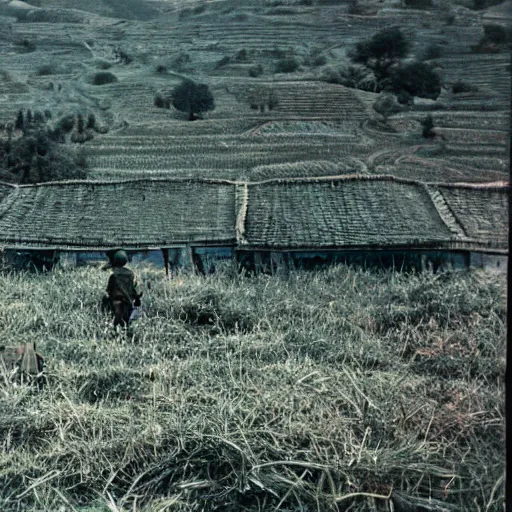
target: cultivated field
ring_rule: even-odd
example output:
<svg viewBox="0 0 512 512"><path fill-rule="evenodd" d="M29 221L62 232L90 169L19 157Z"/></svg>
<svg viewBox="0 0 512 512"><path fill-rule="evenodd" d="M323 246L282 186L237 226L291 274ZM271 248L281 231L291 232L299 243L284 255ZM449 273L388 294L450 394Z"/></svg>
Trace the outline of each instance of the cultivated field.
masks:
<svg viewBox="0 0 512 512"><path fill-rule="evenodd" d="M0 508L5 511L154 511L359 510L446 511L503 510L505 300L503 279L476 271L446 274L412 274L368 272L339 266L315 273L294 272L286 276L239 276L229 267L212 277L179 276L169 282L159 273L138 268L146 295L146 315L134 327L133 338L114 334L109 320L97 307L108 275L96 267L41 275L1 274L0 333L3 340L21 342L36 341L46 360L49 382L42 393L4 378L0 383L2 447L0 454Z"/></svg>
<svg viewBox="0 0 512 512"><path fill-rule="evenodd" d="M1 28L0 122L13 121L19 108L48 109L57 117L66 113L92 113L111 132L84 144L90 160L91 178L157 175L258 179L258 166L269 166L265 177L304 176L300 161L312 162L317 174L325 161L357 173L386 173L428 181L494 181L507 179L510 86L510 63L507 53L474 53L471 49L481 39L484 23L506 21L501 8L477 11L458 6L449 25L437 10L402 9L396 4L368 3L370 15L350 15L349 3L321 2L312 6L299 2L237 2L227 1L180 2L131 0L121 11L113 1L97 0L86 5L68 0L34 1L27 3L2 0L0 7ZM390 117L386 127L375 121L380 117L371 108L378 95L319 80L328 67L338 69L350 64L346 53L354 44L391 25L400 25L411 41L411 56L420 56L433 45L438 53L429 60L441 74L444 88L437 101L422 101ZM217 106L200 121L189 123L181 112L154 107L155 94L168 93L185 77L209 84ZM250 108L251 91L261 87L272 91L279 101L274 110L261 112ZM434 141L422 138L420 121L431 112L438 135ZM117 77L117 82L100 86L90 84L93 74L104 67ZM276 73L276 62L284 57L297 59L298 69L290 73ZM478 90L454 94L450 88L460 80ZM261 64L262 76L250 77L247 70ZM131 58L129 63L119 60L119 49Z"/></svg>

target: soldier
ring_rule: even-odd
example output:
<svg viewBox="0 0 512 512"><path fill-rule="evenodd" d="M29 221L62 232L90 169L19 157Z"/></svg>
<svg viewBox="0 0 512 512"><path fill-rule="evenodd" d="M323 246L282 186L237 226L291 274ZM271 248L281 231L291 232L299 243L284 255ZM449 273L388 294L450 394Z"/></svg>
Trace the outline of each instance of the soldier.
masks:
<svg viewBox="0 0 512 512"><path fill-rule="evenodd" d="M112 273L109 279L107 287L108 300L109 300L111 309L114 314L114 328L118 325L127 326L134 306L140 306L140 298L143 293L138 291L138 285L133 271L124 267L128 261L127 253L122 250L118 250L114 255L112 259Z"/></svg>

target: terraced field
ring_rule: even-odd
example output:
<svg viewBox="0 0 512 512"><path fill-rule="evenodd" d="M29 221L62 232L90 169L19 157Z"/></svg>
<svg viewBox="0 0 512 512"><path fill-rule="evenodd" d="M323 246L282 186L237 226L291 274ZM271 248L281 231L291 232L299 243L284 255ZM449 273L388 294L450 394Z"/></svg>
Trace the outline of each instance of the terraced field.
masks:
<svg viewBox="0 0 512 512"><path fill-rule="evenodd" d="M108 0L94 0L85 9L70 10L69 22L18 22L12 17L0 18L10 35L1 38L2 67L10 76L0 75L0 124L12 121L20 108L94 112L111 131L86 144L93 179L145 174L241 178L304 175L305 168L297 164L306 161L313 175L333 172L383 172L416 178L424 176L434 180L492 180L505 177L507 161L507 132L509 128L510 68L507 54L473 54L470 49L481 37L484 12L459 9L452 25L442 24L438 12L386 7L376 2L373 16L350 16L347 5L289 6L282 10L266 2L246 2L243 7L232 1L186 2L128 2L124 13ZM401 26L412 42L412 55L420 54L429 43L442 46L442 56L433 61L441 71L445 88L436 105L422 104L390 117L388 130L370 120L376 116L372 106L378 95L318 81L322 69L306 63L312 51L322 52L328 65L338 66L346 62L345 52L356 43L393 24ZM202 120L190 124L180 112L156 108L153 103L156 92L169 92L185 76L208 83L214 93L216 108ZM272 111L259 112L250 108L250 97L255 86L272 90L279 102ZM101 59L119 81L101 86L90 85ZM434 142L420 138L420 122L428 111L433 115L438 137ZM274 73L275 62L284 55L294 56L301 65L295 73ZM447 90L458 79L478 87L478 92L453 94ZM45 4L63 20L63 11L74 5L72 0L51 0ZM218 69L216 63L224 56L232 56L245 49L245 58ZM251 78L246 70L259 62L265 71L260 78ZM182 71L175 70L174 58L185 53L190 59ZM124 65L116 56L116 47L129 53L133 61ZM40 75L38 70L48 63L56 68L50 74ZM25 51L19 44L25 40L34 45L34 51ZM157 63L165 62L167 73L155 73ZM424 146L422 153L410 148ZM140 16L134 16L139 4Z"/></svg>

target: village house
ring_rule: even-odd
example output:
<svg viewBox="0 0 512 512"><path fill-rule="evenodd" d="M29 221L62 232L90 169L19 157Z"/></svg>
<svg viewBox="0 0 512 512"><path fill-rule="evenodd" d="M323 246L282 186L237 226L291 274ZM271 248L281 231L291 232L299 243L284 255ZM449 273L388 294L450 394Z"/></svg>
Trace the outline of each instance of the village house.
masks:
<svg viewBox="0 0 512 512"><path fill-rule="evenodd" d="M464 268L471 266L505 269L508 252L508 188L505 183L483 184L429 184L386 176L343 175L334 177L277 179L256 182L198 179L142 179L111 181L70 181L18 186L0 183L0 246L6 259L18 267L50 268L54 265L71 266L98 261L106 262L108 252L121 247L127 251L132 263L148 263L174 271L178 269L194 269L207 273L213 271L218 260L235 258L249 269L272 272L292 267L308 268L335 262L403 268L426 266Z"/></svg>

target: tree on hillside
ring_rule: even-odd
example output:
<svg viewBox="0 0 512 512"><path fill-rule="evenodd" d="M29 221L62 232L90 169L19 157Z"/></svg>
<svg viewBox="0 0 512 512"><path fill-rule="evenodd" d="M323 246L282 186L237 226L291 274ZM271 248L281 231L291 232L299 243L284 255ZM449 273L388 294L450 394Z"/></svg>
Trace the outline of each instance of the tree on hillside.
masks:
<svg viewBox="0 0 512 512"><path fill-rule="evenodd" d="M214 97L206 84L199 84L189 80L185 80L172 91L172 105L178 110L189 114L189 120L195 120L197 115L215 108Z"/></svg>
<svg viewBox="0 0 512 512"><path fill-rule="evenodd" d="M279 104L279 100L277 96L275 91L270 87L263 85L259 85L252 88L248 91L247 99L249 104L252 109L257 110L264 112L266 107L270 110L273 110Z"/></svg>
<svg viewBox="0 0 512 512"><path fill-rule="evenodd" d="M83 153L69 151L64 144L60 144L62 132L57 128L53 130L41 123L33 123L30 128L24 127L22 135L15 137L8 133L6 138L0 137L0 181L22 184L71 179L80 179L87 177L87 164Z"/></svg>
<svg viewBox="0 0 512 512"><path fill-rule="evenodd" d="M380 31L373 36L368 40L357 43L355 48L350 54L352 61L356 63L362 64L373 70L374 74L378 81L382 81L388 77L392 68L398 64L400 60L406 57L410 50L410 45L405 36L399 27L395 26Z"/></svg>
<svg viewBox="0 0 512 512"><path fill-rule="evenodd" d="M412 62L412 63L399 66L391 75L391 84L393 92L398 94L404 91L412 96L416 96L435 100L441 92L441 80L438 74L433 70L431 66L421 62Z"/></svg>
<svg viewBox="0 0 512 512"><path fill-rule="evenodd" d="M387 122L389 116L402 110L396 98L391 94L382 92L379 96L373 105L373 109L378 113L384 117L384 121Z"/></svg>

